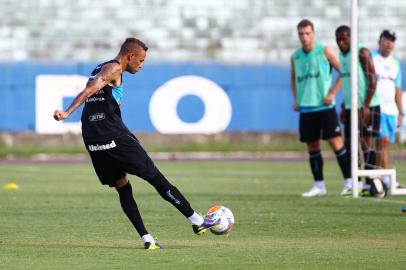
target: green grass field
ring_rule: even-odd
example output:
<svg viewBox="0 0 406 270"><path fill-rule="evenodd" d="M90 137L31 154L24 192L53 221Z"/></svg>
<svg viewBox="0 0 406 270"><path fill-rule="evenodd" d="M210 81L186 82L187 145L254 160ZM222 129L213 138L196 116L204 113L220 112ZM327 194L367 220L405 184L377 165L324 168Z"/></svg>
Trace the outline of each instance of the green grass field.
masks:
<svg viewBox="0 0 406 270"><path fill-rule="evenodd" d="M406 203L404 197L392 197L381 200L344 198L336 195L342 187L341 176L335 163L326 162L325 173L329 195L324 198L301 198L300 193L308 189L312 183L307 162L277 163L232 162L228 163L191 163L160 163L159 167L186 196L194 208L202 212L207 211L213 204L221 203L227 206L234 212L236 223L228 238L207 233L204 237L195 236L186 220L168 203L162 200L152 187L134 177L131 178L135 196L147 226L151 233L167 246L165 250L151 251L143 250L139 238L121 211L115 190L100 185L90 165L0 165L0 187L9 182L15 182L21 187L17 190L0 189L0 269L201 269L406 269L406 215L400 212L400 207Z"/></svg>

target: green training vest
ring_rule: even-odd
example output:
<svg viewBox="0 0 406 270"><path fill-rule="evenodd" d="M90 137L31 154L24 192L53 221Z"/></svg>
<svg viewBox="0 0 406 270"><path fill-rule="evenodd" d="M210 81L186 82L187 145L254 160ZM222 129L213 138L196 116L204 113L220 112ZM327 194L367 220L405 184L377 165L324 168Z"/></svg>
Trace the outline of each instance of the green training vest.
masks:
<svg viewBox="0 0 406 270"><path fill-rule="evenodd" d="M303 47L297 50L292 55L295 72L295 80L297 96L296 101L298 107L318 107L325 106L323 102L332 85L332 77L330 64L324 54L325 46L320 44L316 43L313 49L307 53L303 51Z"/></svg>
<svg viewBox="0 0 406 270"><path fill-rule="evenodd" d="M340 75L342 79L342 87L344 99L344 104L346 109L351 109L351 55L350 51L345 54L344 55L341 51L339 55L340 57ZM368 85L367 77L364 72L362 68L360 61L358 61L358 66L357 70L358 74L358 84L357 88L358 96L358 108L362 108L365 101ZM380 105L379 98L375 92L370 102L370 107ZM361 49L365 46L359 45L358 44L358 58Z"/></svg>

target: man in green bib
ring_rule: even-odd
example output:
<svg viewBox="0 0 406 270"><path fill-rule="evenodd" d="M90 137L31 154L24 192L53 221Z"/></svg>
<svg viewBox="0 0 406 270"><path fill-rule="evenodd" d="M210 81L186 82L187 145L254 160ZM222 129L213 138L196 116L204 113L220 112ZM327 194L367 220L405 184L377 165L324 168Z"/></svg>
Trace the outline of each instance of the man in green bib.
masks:
<svg viewBox="0 0 406 270"><path fill-rule="evenodd" d="M371 52L362 45L358 44L358 56L359 58L357 70L357 78L358 84L357 88L359 117L358 122L360 141L364 156L365 169L374 169L376 166L376 155L373 146L373 137L378 137L380 126L380 99L376 92L377 80L374 64ZM351 31L349 26L343 25L337 28L335 33L337 44L340 50L340 76L342 80L342 88L344 97L343 108L340 115L344 123L345 145L348 152L350 153L351 145L351 55L350 51L351 35ZM362 191L362 195L367 196L371 185L371 179L367 177L364 189L362 189L362 182L360 181L358 187L359 191ZM349 185L345 186L342 195L352 195L352 181Z"/></svg>
<svg viewBox="0 0 406 270"><path fill-rule="evenodd" d="M351 171L349 155L344 145L341 135L341 129L338 120L335 108L335 96L340 87L341 79L338 79L336 83L332 86L332 67L339 71L339 60L337 55L332 48L323 45L314 41L314 27L311 21L304 19L297 26L298 34L302 47L295 51L291 58L291 87L294 100L293 109L300 112L300 121L299 125L300 141L306 143L309 154L310 165L314 180L314 185L309 191L302 194L303 197L308 197L323 196L327 194L323 174L323 160L320 149L320 139L326 140L334 151L341 170L344 177L344 186L351 182Z"/></svg>

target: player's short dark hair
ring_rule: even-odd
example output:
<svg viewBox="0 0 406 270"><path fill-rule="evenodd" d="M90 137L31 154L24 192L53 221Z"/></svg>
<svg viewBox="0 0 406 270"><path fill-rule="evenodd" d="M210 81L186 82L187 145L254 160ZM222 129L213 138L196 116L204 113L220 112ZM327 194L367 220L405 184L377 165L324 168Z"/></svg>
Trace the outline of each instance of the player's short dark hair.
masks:
<svg viewBox="0 0 406 270"><path fill-rule="evenodd" d="M297 26L297 29L305 27L310 26L313 31L314 31L314 27L313 23L309 20L308 19L304 19L300 21Z"/></svg>
<svg viewBox="0 0 406 270"><path fill-rule="evenodd" d="M340 33L348 33L349 36L351 34L351 30L349 26L345 25L342 25L340 26L336 29L335 34L338 35Z"/></svg>
<svg viewBox="0 0 406 270"><path fill-rule="evenodd" d="M396 41L396 33L393 31L386 29L381 32L379 40L381 40L383 36L384 37L387 39L391 40L392 42Z"/></svg>
<svg viewBox="0 0 406 270"><path fill-rule="evenodd" d="M148 48L145 44L145 43L140 40L136 38L127 38L121 46L120 53L125 54L127 54L134 51L139 51L139 49L143 49L145 51L149 50L148 49Z"/></svg>

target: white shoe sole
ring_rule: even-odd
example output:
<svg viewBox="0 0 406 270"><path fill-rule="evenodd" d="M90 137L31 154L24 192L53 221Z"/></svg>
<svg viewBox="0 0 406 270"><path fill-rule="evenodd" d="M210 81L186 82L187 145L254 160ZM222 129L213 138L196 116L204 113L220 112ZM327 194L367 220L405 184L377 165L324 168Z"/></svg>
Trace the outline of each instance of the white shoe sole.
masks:
<svg viewBox="0 0 406 270"><path fill-rule="evenodd" d="M323 193L311 194L306 194L304 193L300 196L305 197L322 197L327 195L327 192L321 192Z"/></svg>

